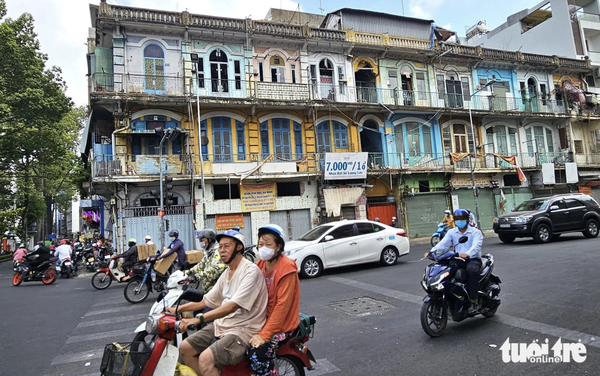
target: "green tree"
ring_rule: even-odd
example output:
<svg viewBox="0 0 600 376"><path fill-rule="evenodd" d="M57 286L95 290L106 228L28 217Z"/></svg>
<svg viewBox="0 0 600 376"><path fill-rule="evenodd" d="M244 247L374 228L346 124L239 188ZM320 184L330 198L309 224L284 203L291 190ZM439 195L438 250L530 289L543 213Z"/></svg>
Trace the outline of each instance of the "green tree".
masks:
<svg viewBox="0 0 600 376"><path fill-rule="evenodd" d="M66 87L58 67L46 68L47 55L41 53L34 27L34 21L31 15L26 13L15 19L6 18L6 6L4 0L0 0L0 84L0 180L5 184L0 184L0 211L16 206L19 210L20 237L26 239L28 225L51 215L52 204L66 207L77 187L86 178L76 151L80 131L86 115L85 108L74 108L70 99L65 94ZM52 231L46 224L46 233Z"/></svg>

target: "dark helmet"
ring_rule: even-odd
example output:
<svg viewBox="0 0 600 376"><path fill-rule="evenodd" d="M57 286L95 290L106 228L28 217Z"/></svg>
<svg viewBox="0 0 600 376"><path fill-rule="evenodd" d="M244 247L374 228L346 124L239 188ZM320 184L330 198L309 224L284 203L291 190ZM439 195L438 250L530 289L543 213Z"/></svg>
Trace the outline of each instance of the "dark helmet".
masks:
<svg viewBox="0 0 600 376"><path fill-rule="evenodd" d="M200 240L204 238L210 240L208 241L212 242L216 241L216 232L214 229L210 228L206 228L199 232L198 239Z"/></svg>
<svg viewBox="0 0 600 376"><path fill-rule="evenodd" d="M39 241L37 244L40 246L44 246L45 244L45 242L43 241Z"/></svg>
<svg viewBox="0 0 600 376"><path fill-rule="evenodd" d="M168 235L170 236L168 237L173 237L178 238L179 234L180 233L176 230L171 230L173 231L170 231Z"/></svg>
<svg viewBox="0 0 600 376"><path fill-rule="evenodd" d="M464 209L458 209L454 211L454 219L457 220L463 219L468 220L469 218L469 213Z"/></svg>

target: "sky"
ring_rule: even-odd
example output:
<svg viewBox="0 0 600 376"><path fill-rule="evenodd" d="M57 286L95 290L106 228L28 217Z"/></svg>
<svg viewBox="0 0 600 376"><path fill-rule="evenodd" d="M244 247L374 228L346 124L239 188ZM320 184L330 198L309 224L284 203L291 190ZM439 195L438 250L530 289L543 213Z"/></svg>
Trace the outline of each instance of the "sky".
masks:
<svg viewBox="0 0 600 376"><path fill-rule="evenodd" d="M182 11L187 10L191 13L238 18L264 19L270 8L280 8L318 14L326 14L342 8L362 9L433 20L436 25L455 31L461 36L465 36L466 29L480 21L486 21L489 31L505 22L507 17L526 8L532 8L539 4L540 0L505 0L501 1L477 0L372 0L368 2L353 0L301 0L297 2L289 0L106 0L110 4L174 11ZM88 29L91 25L89 9L89 3L98 5L101 0L6 0L9 18L15 18L26 12L32 14L35 21L35 30L39 38L42 52L48 55L48 65L61 67L67 86L67 93L76 105L87 105L87 67L86 58Z"/></svg>

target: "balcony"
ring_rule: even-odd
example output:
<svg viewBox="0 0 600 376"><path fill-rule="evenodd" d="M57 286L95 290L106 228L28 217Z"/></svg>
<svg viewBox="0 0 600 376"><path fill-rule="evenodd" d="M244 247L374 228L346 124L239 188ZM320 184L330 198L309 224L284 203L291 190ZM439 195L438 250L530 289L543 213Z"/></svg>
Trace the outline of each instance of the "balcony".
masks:
<svg viewBox="0 0 600 376"><path fill-rule="evenodd" d="M584 154L586 155L579 154L575 155L575 161L579 166L600 167L600 153L591 153L589 154Z"/></svg>
<svg viewBox="0 0 600 376"><path fill-rule="evenodd" d="M225 176L235 175L243 177L255 174L283 175L305 173L318 172L319 155L315 154L239 154L229 153L225 150L219 154L203 154L204 170L205 174L216 176L220 175ZM197 166L196 171L200 171L200 158L196 157Z"/></svg>
<svg viewBox="0 0 600 376"><path fill-rule="evenodd" d="M420 171L431 171L444 172L448 171L463 172L470 172L473 162L475 170L487 169L490 170L515 170L516 166L508 163L500 159L489 153L474 159L467 157L457 161L453 162L449 154L435 153L377 153L369 152L367 165L369 170L386 170L390 169L419 172ZM558 152L560 153L523 153L511 154L516 156L517 165L523 168L539 168L544 163L554 163L558 167L574 160L571 153ZM595 160L600 165L600 154L596 156Z"/></svg>
<svg viewBox="0 0 600 376"><path fill-rule="evenodd" d="M157 176L160 174L159 165L160 155L101 155L93 158L91 165L92 178L131 177L135 177ZM163 173L179 175L189 175L189 157L185 155L166 155L162 157L166 167Z"/></svg>
<svg viewBox="0 0 600 376"><path fill-rule="evenodd" d="M173 76L162 76L134 74L93 73L92 78L92 87L91 89L93 93L111 93L146 94L172 96L179 96L190 95L184 91L184 78Z"/></svg>

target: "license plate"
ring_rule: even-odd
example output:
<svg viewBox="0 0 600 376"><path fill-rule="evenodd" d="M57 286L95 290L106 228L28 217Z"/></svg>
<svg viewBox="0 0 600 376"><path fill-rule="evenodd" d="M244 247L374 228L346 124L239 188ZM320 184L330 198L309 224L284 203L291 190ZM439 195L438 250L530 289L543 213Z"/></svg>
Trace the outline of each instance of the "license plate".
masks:
<svg viewBox="0 0 600 376"><path fill-rule="evenodd" d="M509 228L512 226L509 224L500 224L500 226L498 227L503 228Z"/></svg>

